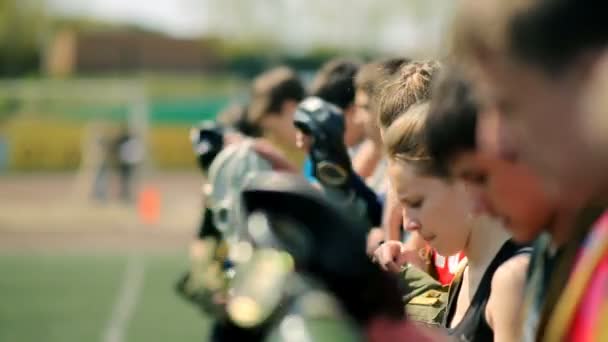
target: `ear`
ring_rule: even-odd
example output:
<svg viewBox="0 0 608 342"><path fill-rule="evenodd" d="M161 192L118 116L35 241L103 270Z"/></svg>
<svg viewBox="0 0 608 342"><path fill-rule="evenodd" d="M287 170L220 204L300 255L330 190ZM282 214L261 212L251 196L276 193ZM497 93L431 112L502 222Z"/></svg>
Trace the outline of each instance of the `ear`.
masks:
<svg viewBox="0 0 608 342"><path fill-rule="evenodd" d="M568 77L576 81L583 82L583 83L594 78L595 72L598 68L602 61L602 55L601 50L588 50L588 51L581 53L568 68Z"/></svg>

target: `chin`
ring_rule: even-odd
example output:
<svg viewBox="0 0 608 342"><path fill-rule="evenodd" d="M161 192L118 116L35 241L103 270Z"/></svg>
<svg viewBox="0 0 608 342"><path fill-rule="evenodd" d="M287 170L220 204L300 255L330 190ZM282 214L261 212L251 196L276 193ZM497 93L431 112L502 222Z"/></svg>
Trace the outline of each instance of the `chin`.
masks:
<svg viewBox="0 0 608 342"><path fill-rule="evenodd" d="M530 244L540 236L543 232L543 227L546 225L541 222L547 222L545 221L531 220L527 222L523 221L519 223L515 222L509 222L506 226L509 233L513 241L519 244Z"/></svg>
<svg viewBox="0 0 608 342"><path fill-rule="evenodd" d="M537 238L541 235L542 231L516 231L510 230L511 235L511 239L515 242L519 244L523 244L525 245L533 243Z"/></svg>

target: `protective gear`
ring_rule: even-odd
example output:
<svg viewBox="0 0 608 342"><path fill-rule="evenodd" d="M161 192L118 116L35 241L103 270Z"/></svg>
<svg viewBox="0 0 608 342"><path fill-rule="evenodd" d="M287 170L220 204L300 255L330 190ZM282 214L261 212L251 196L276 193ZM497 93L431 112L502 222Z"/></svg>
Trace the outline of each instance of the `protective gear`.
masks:
<svg viewBox="0 0 608 342"><path fill-rule="evenodd" d="M337 107L317 97L309 97L300 103L296 111L294 118L294 125L305 134L313 138L310 154L313 165L313 174L322 184L333 187L339 187L348 186L353 173L350 158L344 140L344 135L345 125L342 111Z"/></svg>
<svg viewBox="0 0 608 342"><path fill-rule="evenodd" d="M221 319L225 316L224 302L234 273L231 251L237 250L231 244L238 247L239 235L244 224L240 201L240 192L248 176L260 170L269 170L271 165L253 151L251 141L247 140L227 147L214 157L208 169L209 173L208 184L205 188L204 200L205 210L203 220L198 235L199 239L196 243L200 251L192 260L191 270L177 282L176 288L179 294L195 304L205 313ZM203 125L197 137L204 136L200 141L207 141L211 147L203 159L209 158L213 153L214 148L219 147L219 138L221 134L221 129L212 125Z"/></svg>
<svg viewBox="0 0 608 342"><path fill-rule="evenodd" d="M211 164L217 155L220 153L224 146L223 142L225 129L219 124L214 121L203 121L198 125L190 129L190 139L198 164L202 171L206 174Z"/></svg>
<svg viewBox="0 0 608 342"><path fill-rule="evenodd" d="M362 328L375 318L380 316L398 320L403 317L403 307L397 280L393 275L383 272L370 261L364 251L367 227L330 201L303 178L298 175L262 172L251 178L242 193L249 241L241 244L239 254L243 259L237 268L227 304L227 311L232 334L239 327L238 336L247 336L249 341L284 341L306 336L307 340L322 341L361 341L365 339ZM256 250L246 247L246 243L257 246Z"/></svg>
<svg viewBox="0 0 608 342"><path fill-rule="evenodd" d="M226 271L226 247L224 243L214 238L208 237L199 241L201 253L192 259L191 270L180 278L176 286L176 291L187 300L195 304L203 313L217 317L222 317L224 314L224 306L222 301L227 297L228 284L231 278L231 273Z"/></svg>
<svg viewBox="0 0 608 342"><path fill-rule="evenodd" d="M229 244L242 240L245 233L242 229L245 225L240 197L243 187L249 178L258 172L272 170L271 164L256 153L253 149L253 141L245 139L245 141L228 146L217 156L210 167L208 180L210 187L207 199L210 202L206 205L212 210L215 225Z"/></svg>
<svg viewBox="0 0 608 342"><path fill-rule="evenodd" d="M377 196L353 171L347 148L344 142L344 120L342 111L337 107L317 97L309 97L299 104L294 117L294 124L302 133L312 137L312 144L309 155L313 165L313 175L321 184L327 196L331 198L335 203L342 203L347 209L368 221L367 227L380 226L382 213L382 206Z"/></svg>

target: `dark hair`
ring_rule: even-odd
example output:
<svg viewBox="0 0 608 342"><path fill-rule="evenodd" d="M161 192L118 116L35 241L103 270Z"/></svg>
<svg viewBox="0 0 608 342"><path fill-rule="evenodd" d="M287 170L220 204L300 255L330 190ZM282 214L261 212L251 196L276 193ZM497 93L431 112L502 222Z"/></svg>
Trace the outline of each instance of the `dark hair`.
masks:
<svg viewBox="0 0 608 342"><path fill-rule="evenodd" d="M549 71L559 71L569 64L579 55L586 50L598 49L608 44L608 26L606 22L606 7L599 1L549 0L538 0L526 10L519 11L513 18L509 26L510 32L509 43L511 51L519 58L539 65Z"/></svg>
<svg viewBox="0 0 608 342"><path fill-rule="evenodd" d="M432 81L440 67L439 63L432 61L427 62L413 62L402 66L397 74L382 87L378 106L379 122L380 129L387 129L396 119L407 111L411 106L428 101L430 97Z"/></svg>
<svg viewBox="0 0 608 342"><path fill-rule="evenodd" d="M441 74L433 88L429 110L425 125L425 140L430 155L433 159L438 172L445 175L448 169L448 163L459 153L466 151L474 150L476 146L476 132L478 107L473 97L471 85L463 76L461 71L454 68L450 68Z"/></svg>
<svg viewBox="0 0 608 342"><path fill-rule="evenodd" d="M324 64L313 81L310 90L310 95L316 96L341 108L345 109L353 104L355 95L355 77L360 67L360 63L354 60L344 59L335 59Z"/></svg>
<svg viewBox="0 0 608 342"><path fill-rule="evenodd" d="M249 107L248 115L248 121L253 124L258 124L265 116L273 114L275 115L281 113L281 108L286 101L290 101L300 102L305 96L305 90L301 81L293 70L287 67L278 67L263 73L254 79L252 89L251 103Z"/></svg>
<svg viewBox="0 0 608 342"><path fill-rule="evenodd" d="M221 111L217 116L216 121L222 125L222 126L232 128L244 135L252 137L258 137L261 135L260 128L258 125L252 123L247 120L248 112L248 108L249 107L237 104L234 104Z"/></svg>

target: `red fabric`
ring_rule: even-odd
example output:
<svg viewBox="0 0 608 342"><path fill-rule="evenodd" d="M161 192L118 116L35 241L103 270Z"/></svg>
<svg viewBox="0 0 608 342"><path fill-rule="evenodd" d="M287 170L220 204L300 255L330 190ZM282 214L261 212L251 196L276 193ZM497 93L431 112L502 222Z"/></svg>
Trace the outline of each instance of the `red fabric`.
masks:
<svg viewBox="0 0 608 342"><path fill-rule="evenodd" d="M394 320L383 318L377 318L368 325L367 332L367 341L370 342L409 341L422 342L434 342L447 341L446 336L433 329L415 325L411 322L406 320Z"/></svg>
<svg viewBox="0 0 608 342"><path fill-rule="evenodd" d="M608 311L608 256L605 252L595 267L591 278L587 284L583 297L579 303L569 330L567 341L586 342L592 342L599 341L600 336L605 336L608 329L604 323L606 322L605 315ZM599 220L595 223L589 236L586 240L579 253L577 261L571 278L576 277L578 268L585 260L585 255L596 247L603 245L608 238L608 211L606 211Z"/></svg>
<svg viewBox="0 0 608 342"><path fill-rule="evenodd" d="M460 252L452 256L446 257L439 254L433 250L432 253L432 261L438 276L438 280L441 284L445 285L449 285L453 279L458 269L458 266L460 262L465 256L463 252Z"/></svg>

